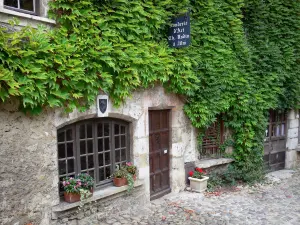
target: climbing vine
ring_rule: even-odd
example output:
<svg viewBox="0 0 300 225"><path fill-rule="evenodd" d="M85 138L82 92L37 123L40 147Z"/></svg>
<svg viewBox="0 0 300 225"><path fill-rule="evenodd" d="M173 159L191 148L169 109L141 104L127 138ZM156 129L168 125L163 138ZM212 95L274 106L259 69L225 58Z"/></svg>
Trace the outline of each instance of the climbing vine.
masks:
<svg viewBox="0 0 300 225"><path fill-rule="evenodd" d="M261 173L258 168L262 168L263 139L267 113L270 108L286 108L299 107L300 86L299 37L300 20L298 19L300 5L298 1L288 0L261 1L257 0L210 0L206 1L172 0L55 0L50 2L50 10L49 15L57 21L57 26L50 30L43 27L36 29L26 27L19 31L10 32L4 28L0 28L0 99L4 101L13 96L19 99L23 110L38 113L46 107L64 107L68 112L77 108L82 111L94 104L95 96L101 91L106 92L118 107L135 89L151 87L159 82L170 92L181 94L186 97L185 111L194 126L198 128L205 128L215 121L217 116L222 113L226 126L233 130L235 167L238 178L248 181L258 179ZM187 48L176 49L167 47L167 29L171 18L187 11L191 8L192 45Z"/></svg>

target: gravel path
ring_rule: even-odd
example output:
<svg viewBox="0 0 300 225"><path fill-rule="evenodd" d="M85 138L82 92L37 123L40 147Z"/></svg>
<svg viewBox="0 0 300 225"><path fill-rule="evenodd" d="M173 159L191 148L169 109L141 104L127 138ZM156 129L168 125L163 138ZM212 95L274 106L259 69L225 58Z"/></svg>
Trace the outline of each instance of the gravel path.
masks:
<svg viewBox="0 0 300 225"><path fill-rule="evenodd" d="M170 194L151 202L151 207L145 211L141 211L136 215L130 215L124 212L117 217L98 223L104 225L108 224L119 225L123 224L130 225L149 225L184 224L188 225L207 224L211 225L218 224L226 224L230 225L235 224L252 224L256 225L265 224L283 224L300 225L300 171L298 170L289 178L281 180L281 183L271 183L263 185L257 185L254 187L242 187L235 189L235 191L207 194L200 194L186 191L176 194Z"/></svg>

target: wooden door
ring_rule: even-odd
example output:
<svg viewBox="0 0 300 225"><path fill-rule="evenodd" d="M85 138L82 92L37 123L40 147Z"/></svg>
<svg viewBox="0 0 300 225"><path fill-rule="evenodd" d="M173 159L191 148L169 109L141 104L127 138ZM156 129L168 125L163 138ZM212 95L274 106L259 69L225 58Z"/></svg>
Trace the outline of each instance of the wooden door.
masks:
<svg viewBox="0 0 300 225"><path fill-rule="evenodd" d="M170 110L150 110L149 113L149 152L150 174L150 199L152 200L160 197L170 192L171 191L170 184L170 180L169 157L169 153L170 119Z"/></svg>
<svg viewBox="0 0 300 225"><path fill-rule="evenodd" d="M284 112L279 112L274 110L270 110L269 115L269 124L266 130L264 148L264 160L266 167L267 171L273 171L283 169L285 168L286 140L286 134L287 130L286 123L286 113Z"/></svg>

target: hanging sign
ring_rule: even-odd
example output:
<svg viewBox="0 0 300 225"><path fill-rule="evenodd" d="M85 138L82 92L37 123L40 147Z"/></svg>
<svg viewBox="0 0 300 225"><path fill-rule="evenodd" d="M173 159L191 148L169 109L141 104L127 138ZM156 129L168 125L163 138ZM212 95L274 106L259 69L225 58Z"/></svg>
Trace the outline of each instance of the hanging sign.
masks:
<svg viewBox="0 0 300 225"><path fill-rule="evenodd" d="M186 47L190 45L190 17L189 13L186 13L186 14L179 17L174 18L169 29L169 33L168 40L169 46L175 48Z"/></svg>

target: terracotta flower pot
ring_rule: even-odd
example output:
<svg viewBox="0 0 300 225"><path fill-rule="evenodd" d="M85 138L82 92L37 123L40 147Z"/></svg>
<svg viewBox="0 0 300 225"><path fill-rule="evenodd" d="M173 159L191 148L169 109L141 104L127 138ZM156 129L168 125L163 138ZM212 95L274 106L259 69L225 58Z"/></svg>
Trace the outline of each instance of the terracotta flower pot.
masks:
<svg viewBox="0 0 300 225"><path fill-rule="evenodd" d="M72 193L64 192L64 200L69 203L71 203L75 202L80 201L80 194L78 193Z"/></svg>
<svg viewBox="0 0 300 225"><path fill-rule="evenodd" d="M80 193L70 193L64 192L64 200L69 203L71 203L75 202L80 201L80 197L81 197ZM93 196L93 193L94 189L92 188L91 187L90 191Z"/></svg>
<svg viewBox="0 0 300 225"><path fill-rule="evenodd" d="M113 178L113 182L115 186L120 187L126 185L127 185L127 179L125 178Z"/></svg>

